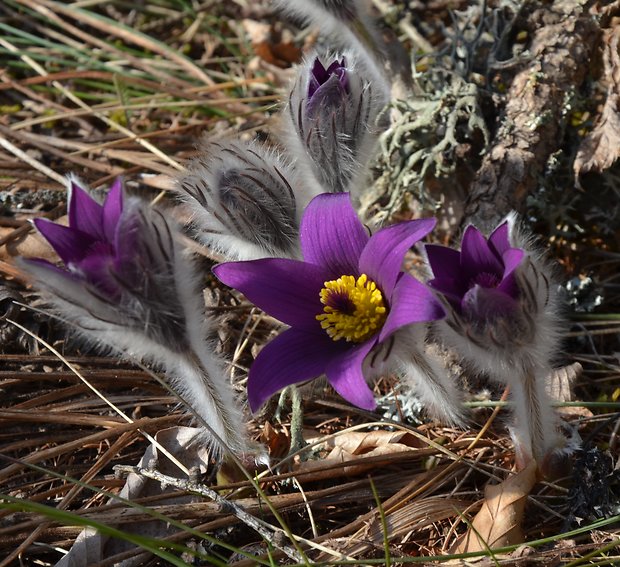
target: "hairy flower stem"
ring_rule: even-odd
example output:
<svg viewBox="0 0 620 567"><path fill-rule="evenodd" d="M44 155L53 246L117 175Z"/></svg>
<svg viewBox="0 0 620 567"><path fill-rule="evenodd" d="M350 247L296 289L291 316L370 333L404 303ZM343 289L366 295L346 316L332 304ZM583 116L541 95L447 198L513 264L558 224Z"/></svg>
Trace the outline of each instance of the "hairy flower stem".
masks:
<svg viewBox="0 0 620 567"><path fill-rule="evenodd" d="M291 397L291 452L296 452L304 448L307 444L303 436L303 411L301 395L300 395L299 390L296 386L292 386L289 390Z"/></svg>
<svg viewBox="0 0 620 567"><path fill-rule="evenodd" d="M248 438L246 430L243 424L242 412L238 404L234 401L232 393L223 373L213 370L209 371L196 352L190 350L186 356L181 357L177 363L166 363L166 373L173 383L182 383L188 399L184 400L191 410L192 414L199 420L202 426L215 433L224 446L237 455L241 455L251 450L251 443ZM222 398L223 394L227 394L227 399ZM212 436L207 432L206 439Z"/></svg>
<svg viewBox="0 0 620 567"><path fill-rule="evenodd" d="M531 366L526 366L519 379L512 381L510 385L511 394L515 407L514 411L516 422L511 431L516 450L517 465L519 469L524 468L533 458L540 466L550 450L557 446L557 433L554 426L554 414L551 409L543 378L545 374L543 369L537 369Z"/></svg>
<svg viewBox="0 0 620 567"><path fill-rule="evenodd" d="M285 406L288 397L291 403L290 418L290 444L289 455L296 453L305 447L307 444L303 436L303 419L304 415L303 411L302 400L299 390L294 384L285 388L280 394L275 416L281 422L281 413Z"/></svg>
<svg viewBox="0 0 620 567"><path fill-rule="evenodd" d="M419 349L423 344L423 338L418 338L417 342L407 341L407 348L397 347L394 350L395 368L402 380L421 401L427 413L432 417L450 425L461 425L466 421L459 391L456 383L446 370L434 353Z"/></svg>

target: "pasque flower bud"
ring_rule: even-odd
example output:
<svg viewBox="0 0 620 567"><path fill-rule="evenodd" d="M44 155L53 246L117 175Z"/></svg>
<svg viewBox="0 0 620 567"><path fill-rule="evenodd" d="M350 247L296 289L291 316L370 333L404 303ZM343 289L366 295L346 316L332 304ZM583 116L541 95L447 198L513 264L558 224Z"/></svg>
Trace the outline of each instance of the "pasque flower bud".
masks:
<svg viewBox="0 0 620 567"><path fill-rule="evenodd" d="M487 239L472 225L465 230L460 251L436 245L426 245L426 252L434 277L429 283L444 299L449 309L445 320L436 323L435 329L443 341L458 352L474 370L488 374L495 381L509 385L514 403L514 424L512 430L519 458L522 464L534 457L540 465L546 454L562 445L556 429L556 420L546 390L546 379L551 370L551 361L558 347L559 323L556 293L549 267L530 239L517 230L515 215L510 215Z"/></svg>
<svg viewBox="0 0 620 567"><path fill-rule="evenodd" d="M381 128L378 124L378 117L389 100L387 87L369 75L364 66L352 52L347 52L334 58L310 58L299 68L296 80L289 96L288 105L284 112L285 132L289 142L287 147L297 158L296 163L306 176L315 177L325 192L359 191Z"/></svg>
<svg viewBox="0 0 620 567"><path fill-rule="evenodd" d="M175 390L197 416L217 434L218 440L205 428L204 438L219 454L225 449L218 441L238 454L250 451L244 431L242 416L225 373L225 368L208 337L215 324L205 317L199 285L199 276L175 239L175 228L165 215L138 198L128 198L123 195L121 182L117 179L102 206L73 180L70 185L69 208L69 227L41 219L34 220L36 227L62 259L64 268L43 260L24 260L22 265L40 291L70 328L100 348L131 358L150 362L163 370Z"/></svg>
<svg viewBox="0 0 620 567"><path fill-rule="evenodd" d="M239 141L210 142L204 146L200 155L190 162L186 173L177 180L177 188L182 199L191 209L198 239L230 260L260 258L265 256L296 257L299 253L299 219L304 207L315 193L306 184L302 184L292 167L274 152L257 143L247 143Z"/></svg>

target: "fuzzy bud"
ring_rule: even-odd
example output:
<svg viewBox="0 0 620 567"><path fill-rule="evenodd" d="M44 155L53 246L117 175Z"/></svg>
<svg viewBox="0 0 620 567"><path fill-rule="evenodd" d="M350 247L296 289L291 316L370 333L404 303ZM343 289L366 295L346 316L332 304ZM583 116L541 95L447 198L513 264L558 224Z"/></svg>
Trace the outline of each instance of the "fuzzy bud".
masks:
<svg viewBox="0 0 620 567"><path fill-rule="evenodd" d="M227 260L254 259L268 256L285 257L297 257L299 253L299 216L314 193L301 183L293 168L272 151L258 144L236 141L232 142L213 142L205 145L200 156L190 162L186 173L177 180L177 188L182 199L191 209L198 236L201 242L225 256Z"/></svg>
<svg viewBox="0 0 620 567"><path fill-rule="evenodd" d="M558 347L559 331L558 305L549 267L541 254L536 251L530 238L524 236L516 227L516 216L512 214L486 239L474 226L469 226L464 234L460 251L433 245L426 246L427 257L435 278L428 283L441 295L449 309L447 318L435 325L435 330L443 342L458 352L475 371L488 374L493 380L510 387L514 408L513 436L521 465L534 458L541 464L546 454L561 445L546 386L546 380L551 370L551 361Z"/></svg>
<svg viewBox="0 0 620 567"><path fill-rule="evenodd" d="M305 61L298 71L296 81L289 95L288 107L284 113L285 133L288 137L290 151L297 156L297 163L306 175L316 179L325 192L359 191L375 146L380 129L378 118L388 99L387 87L366 72L353 53L349 52L334 58L322 59L318 57Z"/></svg>
<svg viewBox="0 0 620 567"><path fill-rule="evenodd" d="M140 199L124 197L121 185L117 180L102 206L75 182L71 182L69 202L69 227L39 219L35 220L35 226L63 260L64 269L44 260L24 260L21 266L62 319L83 337L105 351L111 350L126 357L151 363L164 370L174 389L197 417L214 431L225 446L237 453L247 453L249 445L245 436L241 412L234 399L231 386L226 377L224 364L215 353L215 346L207 338L214 328L214 323L204 316L198 274L175 240L175 229L163 214ZM206 427L204 438L220 455L224 449Z"/></svg>

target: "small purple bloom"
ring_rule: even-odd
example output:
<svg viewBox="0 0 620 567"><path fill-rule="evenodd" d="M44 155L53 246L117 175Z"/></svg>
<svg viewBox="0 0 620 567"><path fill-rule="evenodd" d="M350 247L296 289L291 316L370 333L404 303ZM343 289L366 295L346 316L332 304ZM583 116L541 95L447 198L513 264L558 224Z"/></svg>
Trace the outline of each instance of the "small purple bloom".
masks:
<svg viewBox="0 0 620 567"><path fill-rule="evenodd" d="M345 59L343 56L340 61L336 60L325 68L318 57L313 62L308 82L308 100L306 110L309 116L313 115L319 106L324 106L338 108L342 103L343 98L348 96L350 91Z"/></svg>
<svg viewBox="0 0 620 567"><path fill-rule="evenodd" d="M486 322L511 313L517 308L520 291L515 278L515 272L526 254L522 249L510 247L508 222L503 222L487 239L473 226L468 226L462 240L461 252L439 245L426 245L428 260L435 278L428 282L431 287L444 295L456 312L471 321Z"/></svg>
<svg viewBox="0 0 620 567"><path fill-rule="evenodd" d="M108 320L112 311L117 321L123 320L127 329L138 330L158 342L178 351L187 350L190 338L185 329L185 316L181 302L175 290L178 285L175 264L176 247L171 226L159 211L150 209L138 198L124 198L121 180L116 180L102 205L75 183L71 182L68 208L69 226L63 226L44 219L35 219L33 224L59 255L64 264L64 269L42 259L30 259L25 261L26 266L42 288L49 290L56 299L61 299L65 304L83 308L92 316Z"/></svg>
<svg viewBox="0 0 620 567"><path fill-rule="evenodd" d="M426 286L401 270L404 255L410 247L433 229L436 219L426 219L404 222L385 228L370 236L356 215L348 194L323 194L314 198L305 211L301 224L301 247L304 261L272 258L220 264L214 268L215 275L224 283L243 292L248 299L265 311L291 327L263 348L250 369L248 391L250 407L255 410L275 392L287 386L325 374L332 385L345 399L362 408L371 409L375 407L373 395L364 378L362 364L371 350L405 325L439 319L446 315L441 305Z"/></svg>
<svg viewBox="0 0 620 567"><path fill-rule="evenodd" d="M119 292L110 274L110 266L118 266L126 260L119 239L118 227L122 212L122 187L120 179L116 179L102 206L72 180L68 208L69 226L63 226L44 219L35 219L34 224L38 230L56 251L66 267L67 273L77 279L84 280L109 295L116 296ZM43 260L36 260L42 264L53 265ZM126 241L124 247L131 246Z"/></svg>

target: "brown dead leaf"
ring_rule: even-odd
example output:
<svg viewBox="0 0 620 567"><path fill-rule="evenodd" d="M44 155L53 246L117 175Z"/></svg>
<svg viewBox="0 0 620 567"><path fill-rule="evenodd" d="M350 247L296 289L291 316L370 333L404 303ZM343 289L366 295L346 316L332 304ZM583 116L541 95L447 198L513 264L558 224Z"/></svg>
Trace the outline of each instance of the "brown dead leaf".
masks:
<svg viewBox="0 0 620 567"><path fill-rule="evenodd" d="M266 421L261 436L261 442L267 447L271 458L280 458L285 456L290 449L290 437L286 431L282 428L274 428L269 421Z"/></svg>
<svg viewBox="0 0 620 567"><path fill-rule="evenodd" d="M573 387L575 382L581 375L583 371L583 366L578 362L559 368L553 370L548 378L549 390L549 394L554 401L560 402L571 402L575 400L573 393ZM559 407L556 411L565 418L592 417L593 415L589 409L581 406L569 406L565 407Z"/></svg>
<svg viewBox="0 0 620 567"><path fill-rule="evenodd" d="M620 156L620 55L619 51L620 35L620 24L604 31L603 38L603 59L604 69L601 83L607 87L607 97L597 124L592 131L583 139L578 150L573 167L578 185L580 175L589 171L601 172L609 168Z"/></svg>
<svg viewBox="0 0 620 567"><path fill-rule="evenodd" d="M573 386L575 382L581 375L583 371L583 366L578 362L554 369L551 373L548 379L549 394L554 401L561 402L569 402L574 400L573 391Z"/></svg>
<svg viewBox="0 0 620 567"><path fill-rule="evenodd" d="M54 262L58 260L58 257L52 248L42 236L37 231L0 227L0 239L8 239L5 245L0 246L0 259L7 259L15 257L32 258L42 258ZM67 218L66 216L56 221L63 225L67 225Z"/></svg>
<svg viewBox="0 0 620 567"><path fill-rule="evenodd" d="M392 432L380 430L366 432L348 432L330 439L325 444L326 447L339 448L353 455L363 455L389 445L405 446L407 448L418 448L422 446L421 442L414 436L407 432L401 431Z"/></svg>
<svg viewBox="0 0 620 567"><path fill-rule="evenodd" d="M474 552L523 543L524 537L521 526L527 497L536 482L537 465L535 461L531 461L526 468L497 485L487 485L485 492L485 499L481 509L473 520L469 529L457 542L450 553Z"/></svg>
<svg viewBox="0 0 620 567"><path fill-rule="evenodd" d="M391 455L414 450L422 447L421 442L414 436L406 432L390 432L378 430L365 433L357 432L348 432L330 439L317 448L331 451L325 458L318 461L308 461L300 463L296 470L301 472L318 471L331 465L357 460L361 457L366 458ZM373 465L359 462L350 466L344 467L343 474L348 475L360 474L372 467Z"/></svg>
<svg viewBox="0 0 620 567"><path fill-rule="evenodd" d="M268 24L248 19L244 19L242 23L256 54L265 61L280 68L289 68L291 64L299 62L303 52L290 39L282 37Z"/></svg>

